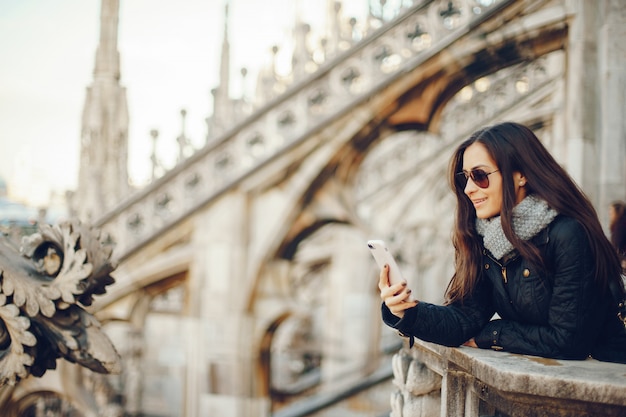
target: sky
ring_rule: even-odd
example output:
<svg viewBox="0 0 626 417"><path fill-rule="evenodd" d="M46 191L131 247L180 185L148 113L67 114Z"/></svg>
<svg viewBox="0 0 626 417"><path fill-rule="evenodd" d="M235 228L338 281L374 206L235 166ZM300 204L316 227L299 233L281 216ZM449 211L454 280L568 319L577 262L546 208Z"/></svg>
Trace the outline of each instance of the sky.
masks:
<svg viewBox="0 0 626 417"><path fill-rule="evenodd" d="M47 205L51 195L75 189L78 177L81 117L86 89L92 82L100 24L100 0L0 0L0 177L8 183L10 197L33 206ZM166 164L174 164L176 138L181 132L181 108L187 111L185 133L197 145L204 143L206 132L205 120L212 112L211 90L219 84L219 62L224 29L224 12L226 0L120 0L118 42L121 70L121 85L126 87L130 121L129 132L129 174L133 183L144 184L150 176L151 129L159 130L159 157ZM242 66L248 70L247 80L254 80L257 70L269 61L271 46L278 44L285 59L289 46L283 42L291 37L296 12L315 28L322 29L325 13L325 1L316 2L292 0L230 0L228 25L231 56L231 96L240 97L243 91L239 74ZM344 5L345 14L357 16L365 10L367 0L353 0Z"/></svg>

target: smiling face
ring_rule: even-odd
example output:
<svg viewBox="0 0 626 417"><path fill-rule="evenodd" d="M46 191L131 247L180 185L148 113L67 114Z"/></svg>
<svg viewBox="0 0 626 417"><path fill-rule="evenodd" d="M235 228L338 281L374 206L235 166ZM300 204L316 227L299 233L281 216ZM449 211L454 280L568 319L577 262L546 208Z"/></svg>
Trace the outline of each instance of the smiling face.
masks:
<svg viewBox="0 0 626 417"><path fill-rule="evenodd" d="M503 202L503 178L498 166L482 143L476 142L467 147L463 154L463 162L462 167L464 172L468 173L476 169L480 169L487 173L491 173L488 177L488 186L485 188L479 188L472 179L468 178L464 191L471 201L476 211L476 217L483 219L488 219L495 216L500 215ZM515 185L516 203L518 203L527 195L524 186L526 181L523 175L515 171L513 180Z"/></svg>

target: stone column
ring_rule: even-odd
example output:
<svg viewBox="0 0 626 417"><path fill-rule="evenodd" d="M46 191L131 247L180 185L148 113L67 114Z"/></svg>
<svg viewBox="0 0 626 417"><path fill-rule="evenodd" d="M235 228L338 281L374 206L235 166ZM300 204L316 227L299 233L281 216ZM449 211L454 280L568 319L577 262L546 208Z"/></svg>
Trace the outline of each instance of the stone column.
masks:
<svg viewBox="0 0 626 417"><path fill-rule="evenodd" d="M599 24L597 40L598 66L598 79L600 99L599 106L600 123L599 136L599 163L598 179L599 183L598 210L602 220L608 224L608 207L612 200L626 200L626 110L625 106L626 92L626 8L624 2L620 0L604 0L596 3L599 9Z"/></svg>
<svg viewBox="0 0 626 417"><path fill-rule="evenodd" d="M380 334L380 310L376 276L371 274L373 262L366 245L366 238L352 229L345 227L338 227L333 232L333 244L337 249L333 254L329 274L328 305L323 347L324 351L324 360L322 366L322 378L325 389L333 389L362 378L366 372L374 370L379 364L375 359L378 354Z"/></svg>
<svg viewBox="0 0 626 417"><path fill-rule="evenodd" d="M220 415L238 417L267 415L267 399L254 397L255 378L253 321L245 312L246 277L248 230L248 197L242 192L233 192L223 197L207 210L197 217L193 241L195 256L190 272L190 313L198 322L195 328L199 334L194 352L195 363L190 363L188 368L186 409L187 415Z"/></svg>
<svg viewBox="0 0 626 417"><path fill-rule="evenodd" d="M565 161L565 167L573 178L588 194L593 202L596 191L596 181L598 169L595 151L597 133L596 128L597 110L597 60L595 35L596 31L596 24L597 2L591 2L584 0L566 0L567 13L572 16L569 22L569 36L567 48L568 56L567 88L565 101L566 111L566 125L565 132L567 139L567 156L555 155L559 161Z"/></svg>
<svg viewBox="0 0 626 417"><path fill-rule="evenodd" d="M620 0L603 0L592 2L581 0L567 0L566 7L571 15L568 48L568 66L566 104L567 169L592 200L603 222L607 223L609 203L613 200L626 198L626 120L624 116L624 98L626 94L626 56L624 42L626 38L626 10Z"/></svg>

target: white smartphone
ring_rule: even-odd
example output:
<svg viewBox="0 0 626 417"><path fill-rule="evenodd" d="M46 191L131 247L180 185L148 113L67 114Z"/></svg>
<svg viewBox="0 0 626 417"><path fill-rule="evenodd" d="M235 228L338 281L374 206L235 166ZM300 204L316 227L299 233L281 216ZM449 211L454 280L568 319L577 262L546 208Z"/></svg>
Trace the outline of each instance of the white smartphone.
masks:
<svg viewBox="0 0 626 417"><path fill-rule="evenodd" d="M367 245L379 268L382 269L387 263L389 266L389 277L391 285L401 282L404 280L400 270L393 256L383 240L368 240Z"/></svg>

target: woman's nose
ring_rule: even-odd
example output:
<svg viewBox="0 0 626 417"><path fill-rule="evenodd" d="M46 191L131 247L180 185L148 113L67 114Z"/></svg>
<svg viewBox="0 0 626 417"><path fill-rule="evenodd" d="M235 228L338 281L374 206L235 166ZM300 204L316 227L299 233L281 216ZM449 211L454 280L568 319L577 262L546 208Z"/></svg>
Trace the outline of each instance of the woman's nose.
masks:
<svg viewBox="0 0 626 417"><path fill-rule="evenodd" d="M471 178L472 177L468 177L466 185L464 189L464 193L467 195L469 195L477 190L478 188L474 182Z"/></svg>

